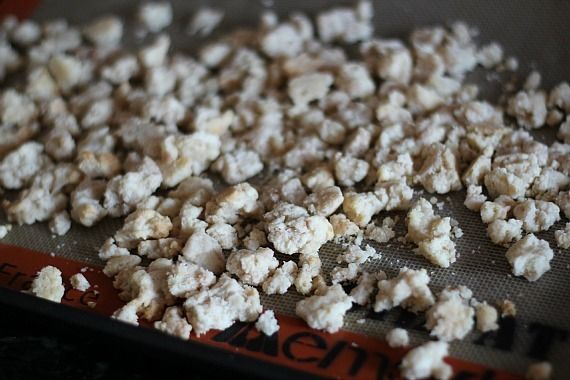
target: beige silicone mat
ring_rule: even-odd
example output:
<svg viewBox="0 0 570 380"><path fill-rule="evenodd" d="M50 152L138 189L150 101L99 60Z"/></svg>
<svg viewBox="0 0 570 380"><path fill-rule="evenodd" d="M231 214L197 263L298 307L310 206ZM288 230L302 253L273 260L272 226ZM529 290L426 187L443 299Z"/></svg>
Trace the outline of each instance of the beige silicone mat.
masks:
<svg viewBox="0 0 570 380"><path fill-rule="evenodd" d="M570 342L567 337L570 326L570 252L554 248L553 232L568 221L562 220L549 231L537 235L549 241L555 252L551 270L535 284L524 279L511 277L509 265L504 257L505 249L494 245L486 238L485 227L478 215L462 207L464 192L439 197L446 205L439 213L456 218L465 234L457 243L460 258L448 269L439 269L431 266L423 259L414 255L410 248L395 241L375 246L383 255L381 259L366 264L366 270L382 269L391 277L403 266L415 268L426 267L431 274L433 290L437 292L446 285L466 285L472 289L476 298L491 301L508 298L517 304L518 311L511 349L485 347L474 343L481 335L473 332L464 341L451 343L451 352L453 356L524 374L528 364L541 358L531 358L537 352L553 363L556 377L562 379L570 371ZM516 1L393 0L375 2L376 33L383 36L404 37L413 27L462 20L480 28L479 41L496 40L504 46L507 54L520 58L522 75L531 67L542 71L545 89L560 81L570 79L570 21L570 1ZM45 224L14 228L2 243L15 244L92 264L100 264L95 252L101 243L121 225L119 220L107 220L94 228L88 229L74 224L69 234L64 237L52 237ZM202 39L190 37L183 32L190 14L203 4L222 8L227 12L221 28L214 36L241 25L254 25L267 2L240 0L223 1L173 1L176 19L170 29L176 49L191 53L204 43ZM84 22L97 15L113 12L130 19L137 1L43 1L32 17L37 20L65 17L73 23ZM345 329L378 337L394 326L401 312L392 310L381 321L367 317L364 324L355 322L368 314L364 309L354 309L347 316ZM311 14L322 8L351 2L299 1L274 0L273 9L283 16L292 10L304 10ZM281 313L292 314L299 295L293 292L283 296L263 297L264 305ZM338 248L328 243L321 251L327 271L333 267ZM496 97L498 82L479 81L488 97ZM427 332L411 328L413 344L428 339ZM550 143L554 132L546 128L537 133L537 139ZM132 45L136 41L132 28L127 28L126 42ZM398 236L405 234L402 213L397 227ZM378 220L394 214L380 213ZM501 342L508 344L508 334ZM475 75L471 80L484 77Z"/></svg>

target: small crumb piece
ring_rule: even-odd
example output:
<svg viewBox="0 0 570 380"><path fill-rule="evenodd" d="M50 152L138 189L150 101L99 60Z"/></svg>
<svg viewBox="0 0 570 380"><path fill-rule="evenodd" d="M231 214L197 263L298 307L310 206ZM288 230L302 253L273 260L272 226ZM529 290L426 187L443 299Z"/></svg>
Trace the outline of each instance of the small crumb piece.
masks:
<svg viewBox="0 0 570 380"><path fill-rule="evenodd" d="M2 239L6 237L6 236L10 231L12 229L12 225L8 224L4 225L0 225L0 239Z"/></svg>
<svg viewBox="0 0 570 380"><path fill-rule="evenodd" d="M140 60L143 66L147 68L157 67L162 66L166 58L171 42L169 36L165 34L161 34L156 38L152 44L141 49L138 54ZM120 75L123 79L127 79L138 71L138 67L136 67L136 62L122 61L120 65L124 66L122 70L126 70L128 72ZM118 61L115 66L119 65ZM118 71L118 68L114 69Z"/></svg>
<svg viewBox="0 0 570 380"><path fill-rule="evenodd" d="M334 159L334 173L337 180L342 186L353 186L364 179L368 172L370 164L367 161L355 158L354 157L337 153Z"/></svg>
<svg viewBox="0 0 570 380"><path fill-rule="evenodd" d="M570 177L562 172L549 167L542 169L540 174L534 181L531 191L532 196L537 199L546 200L554 200L561 189L567 188L570 183ZM570 119L568 122L570 129Z"/></svg>
<svg viewBox="0 0 570 380"><path fill-rule="evenodd" d="M316 254L322 245L334 237L333 228L325 217L319 215L307 216L307 211L303 208L292 205L288 203L280 203L273 211L266 213L264 217L267 223L266 227L268 232L267 239L273 243L275 250L286 254L303 253L309 255Z"/></svg>
<svg viewBox="0 0 570 380"><path fill-rule="evenodd" d="M357 281L357 286L351 290L350 295L353 299L353 303L364 306L369 304L372 296L376 289L378 281L386 279L386 274L382 271L380 271L375 273L371 272L363 272L360 276Z"/></svg>
<svg viewBox="0 0 570 380"><path fill-rule="evenodd" d="M503 220L507 218L508 213L510 209L510 206L506 205L499 204L498 202L485 201L481 206L480 211L481 219L483 223L490 223L496 220Z"/></svg>
<svg viewBox="0 0 570 380"><path fill-rule="evenodd" d="M560 124L564 119L564 114L560 111L556 109L550 109L548 113L546 120L547 125L552 127Z"/></svg>
<svg viewBox="0 0 570 380"><path fill-rule="evenodd" d="M285 294L292 284L297 276L298 268L297 264L293 261L285 262L279 267L263 282L262 287L264 292L269 295L276 294Z"/></svg>
<svg viewBox="0 0 570 380"><path fill-rule="evenodd" d="M262 310L258 292L255 288L241 284L226 274L223 274L215 285L208 289L192 295L185 301L184 306L187 317L198 336L212 329L224 330L229 327L237 320L244 322L252 322L257 319Z"/></svg>
<svg viewBox="0 0 570 380"><path fill-rule="evenodd" d="M476 326L478 330L484 333L490 331L496 331L499 327L497 322L498 318L498 314L497 309L485 302L477 304L475 307L476 311L476 319L477 321Z"/></svg>
<svg viewBox="0 0 570 380"><path fill-rule="evenodd" d="M312 253L313 254L303 254L299 255L297 275L294 282L296 291L304 295L309 294L313 289L317 288L313 282L316 280L321 283L325 282L320 275L322 264L320 257L316 254ZM319 286L319 283L315 284Z"/></svg>
<svg viewBox="0 0 570 380"><path fill-rule="evenodd" d="M95 153L88 151L79 154L77 158L79 170L85 174L88 178L97 178L102 177L107 178L111 178L120 173L121 165L119 158L115 155L111 153Z"/></svg>
<svg viewBox="0 0 570 380"><path fill-rule="evenodd" d="M141 262L141 258L136 255L132 255L128 255L111 257L107 262L102 272L108 277L113 277L120 272L128 268L136 267Z"/></svg>
<svg viewBox="0 0 570 380"><path fill-rule="evenodd" d="M268 31L261 39L260 43L262 51L270 57L274 58L281 57L291 57L295 56L301 52L303 45L303 39L296 26L290 23L283 23Z"/></svg>
<svg viewBox="0 0 570 380"><path fill-rule="evenodd" d="M509 219L508 221L500 219L497 219L490 223L487 228L487 233L492 242L498 245L509 246L512 242L520 239L521 237L523 222L519 220L515 219Z"/></svg>
<svg viewBox="0 0 570 380"><path fill-rule="evenodd" d="M468 187L481 185L483 181L486 174L491 171L492 163L491 158L484 155L481 155L475 159L465 171L462 177L463 183ZM480 149L484 149L483 145ZM481 193L481 191L478 192Z"/></svg>
<svg viewBox="0 0 570 380"><path fill-rule="evenodd" d="M192 294L203 289L207 289L216 282L216 278L214 274L206 269L192 263L180 259L176 264L169 272L166 277L166 279L168 290L171 294L177 297L187 297Z"/></svg>
<svg viewBox="0 0 570 380"><path fill-rule="evenodd" d="M105 16L98 19L88 25L83 31L88 40L95 45L101 47L112 47L117 45L120 41L123 34L123 24L120 18L113 16Z"/></svg>
<svg viewBox="0 0 570 380"><path fill-rule="evenodd" d="M528 199L520 203L514 208L513 213L515 217L523 222L523 226L526 231L534 233L548 230L555 223L560 220L560 208L554 203L545 201Z"/></svg>
<svg viewBox="0 0 570 380"><path fill-rule="evenodd" d="M357 277L359 273L360 269L358 264L354 263L350 263L347 267L335 267L331 270L330 274L331 282L334 284L354 281Z"/></svg>
<svg viewBox="0 0 570 380"><path fill-rule="evenodd" d="M438 302L429 309L426 314L426 326L430 331L430 335L435 336L439 339L448 342L456 339L461 340L473 329L475 311L469 304L472 294L471 290L464 286L454 288L447 288L443 290L439 296Z"/></svg>
<svg viewBox="0 0 570 380"><path fill-rule="evenodd" d="M78 85L83 81L89 79L87 72L87 65L79 59L74 56L60 54L50 58L48 66L49 70L54 79L57 83L58 87L64 92L70 91L74 87Z"/></svg>
<svg viewBox="0 0 570 380"><path fill-rule="evenodd" d="M408 346L410 341L409 336L407 330L400 328L395 328L391 330L386 334L386 340L389 346L394 348L399 347L404 347Z"/></svg>
<svg viewBox="0 0 570 380"><path fill-rule="evenodd" d="M276 318L272 310L265 310L259 317L255 324L255 328L267 336L271 336L278 331L280 327Z"/></svg>
<svg viewBox="0 0 570 380"><path fill-rule="evenodd" d="M30 20L26 20L19 23L15 28L11 30L11 37L14 42L19 45L25 46L29 46L35 43L41 36L42 32L38 24Z"/></svg>
<svg viewBox="0 0 570 380"><path fill-rule="evenodd" d="M372 223L367 225L364 235L366 239L372 240L378 243L386 243L395 237L395 233L393 229L395 224L395 220L387 216L382 222L382 226L378 226Z"/></svg>
<svg viewBox="0 0 570 380"><path fill-rule="evenodd" d="M526 128L541 128L545 123L547 114L546 101L546 97L545 93L541 91L537 92L533 91L520 91L513 97L509 99L508 104L507 113L508 113L516 118L519 125Z"/></svg>
<svg viewBox="0 0 570 380"><path fill-rule="evenodd" d="M138 10L138 14L137 14L139 22L150 32L155 33L165 28L171 24L173 17L173 11L170 3L166 1L161 1L159 2L155 1L153 2L149 2L142 4Z"/></svg>
<svg viewBox="0 0 570 380"><path fill-rule="evenodd" d="M374 311L379 312L400 306L413 312L424 311L436 302L432 293L428 286L430 278L425 269L415 270L404 267L400 271L398 276L389 280L383 279L379 281L378 286L379 289L374 306Z"/></svg>
<svg viewBox="0 0 570 380"><path fill-rule="evenodd" d="M424 198L420 198L407 214L407 225L408 229L407 238L418 245L418 253L423 256L435 265L446 268L456 261L456 254L455 244L451 239L451 219L447 217L442 218L434 213L432 204Z"/></svg>
<svg viewBox="0 0 570 380"><path fill-rule="evenodd" d="M482 193L482 186L468 185L467 192L464 204L467 208L473 211L479 212L482 206L488 198Z"/></svg>
<svg viewBox="0 0 570 380"><path fill-rule="evenodd" d="M310 73L295 78L288 82L288 92L295 105L305 105L314 100L322 99L328 93L329 89L333 82L333 76L327 73Z"/></svg>
<svg viewBox="0 0 570 380"><path fill-rule="evenodd" d="M512 275L525 277L529 281L536 281L546 272L550 270L550 263L554 254L547 241L539 239L532 233L527 235L512 246L506 253L506 257L512 267Z"/></svg>
<svg viewBox="0 0 570 380"><path fill-rule="evenodd" d="M115 233L114 238L118 245L125 248L136 248L140 241L148 239L166 238L173 226L170 219L154 210L148 209L141 209L133 212L125 219L123 227Z"/></svg>
<svg viewBox="0 0 570 380"><path fill-rule="evenodd" d="M318 294L302 300L297 303L296 308L296 314L308 323L307 324L314 329L323 330L329 333L335 333L343 326L345 313L352 307L352 298L346 294L340 284L336 284L326 288L326 289Z"/></svg>
<svg viewBox="0 0 570 380"><path fill-rule="evenodd" d="M121 248L116 245L113 238L108 238L100 249L98 253L98 257L103 260L107 260L113 257L122 256L126 256L130 254L129 250L125 248Z"/></svg>
<svg viewBox="0 0 570 380"><path fill-rule="evenodd" d="M552 366L550 362L543 361L545 362L540 362L531 364L528 368L524 379L531 380L547 380L551 379L552 373Z"/></svg>
<svg viewBox="0 0 570 380"><path fill-rule="evenodd" d="M373 216L382 210L386 206L387 200L385 199L380 199L374 192L359 193L353 192L349 192L344 195L343 210L348 218L359 226L363 227L370 223Z"/></svg>
<svg viewBox="0 0 570 380"><path fill-rule="evenodd" d="M454 239L459 239L464 235L463 231L460 227L456 226L452 228L452 235L456 238Z"/></svg>
<svg viewBox="0 0 570 380"><path fill-rule="evenodd" d="M223 223L215 223L210 226L206 231L206 233L215 239L222 248L222 249L227 250L234 249L238 244L238 238L237 233L234 227L229 224Z"/></svg>
<svg viewBox="0 0 570 380"><path fill-rule="evenodd" d="M65 291L62 278L62 274L60 270L52 266L46 266L38 272L31 285L31 293L39 297L55 302L60 303Z"/></svg>
<svg viewBox="0 0 570 380"><path fill-rule="evenodd" d="M6 189L12 189L16 190L21 188L28 184L34 176L40 169L44 161L42 154L44 147L40 144L36 142L29 142L22 145L5 156L0 161L0 186ZM18 107L17 104L12 107ZM4 97L7 96L5 92Z"/></svg>
<svg viewBox="0 0 570 380"><path fill-rule="evenodd" d="M247 182L232 186L217 194L217 196L206 204L206 221L209 223L223 223L234 224L239 220L241 216L245 216L257 210L257 200L259 195L256 189Z"/></svg>
<svg viewBox="0 0 570 380"><path fill-rule="evenodd" d="M532 71L528 76L525 81L523 85L524 90L529 91L535 91L539 88L542 81L542 79L541 74L537 71Z"/></svg>
<svg viewBox="0 0 570 380"><path fill-rule="evenodd" d="M421 183L428 192L433 193L444 194L461 189L462 185L457 168L456 158L451 150L447 147L440 143L434 143L422 149L421 155L422 159L422 165L415 177L416 181Z"/></svg>
<svg viewBox="0 0 570 380"><path fill-rule="evenodd" d="M560 124L560 128L558 128L558 133L556 134L560 140L564 141L566 144L570 144L570 117L566 115L566 120L564 123Z"/></svg>
<svg viewBox="0 0 570 380"><path fill-rule="evenodd" d="M200 9L194 14L189 23L187 30L189 34L194 35L198 35L202 37L207 36L212 33L215 28L219 25L222 20L224 16L223 12L217 9L205 7Z"/></svg>
<svg viewBox="0 0 570 380"><path fill-rule="evenodd" d="M506 299L504 300L503 300L499 303L499 307L501 311L501 316L504 317L515 317L517 313L516 304L510 300Z"/></svg>
<svg viewBox="0 0 570 380"><path fill-rule="evenodd" d="M505 68L510 71L514 72L514 71L518 70L519 64L519 62L517 58L513 57L508 57L505 61Z"/></svg>
<svg viewBox="0 0 570 380"><path fill-rule="evenodd" d="M187 321L184 315L182 308L177 306L171 306L166 309L163 316L161 321L158 321L153 324L155 328L166 333L186 340L190 338L192 327Z"/></svg>
<svg viewBox="0 0 570 380"><path fill-rule="evenodd" d="M164 239L152 240L145 240L140 242L137 247L137 254L142 257L146 256L150 259L167 258L172 258L176 256L181 252L182 248L182 241L178 239L174 238L162 238Z"/></svg>
<svg viewBox="0 0 570 380"><path fill-rule="evenodd" d="M336 186L330 186L317 189L304 200L304 204L309 212L310 213L316 215L321 215L327 217L334 213L342 204L344 200L341 189Z"/></svg>
<svg viewBox="0 0 570 380"><path fill-rule="evenodd" d="M312 191L315 192L320 189L333 186L335 185L333 174L327 166L319 166L302 176L303 184Z"/></svg>
<svg viewBox="0 0 570 380"><path fill-rule="evenodd" d="M366 98L375 92L375 85L366 66L359 63L350 62L352 63L347 63L342 66L339 71L335 83L340 90L345 92L352 98Z"/></svg>
<svg viewBox="0 0 570 380"><path fill-rule="evenodd" d="M409 351L402 360L401 367L401 375L406 379L412 380L421 379L432 377L438 380L446 380L450 379L453 373L452 367L443 361L444 357L448 355L449 344L445 342L436 341L438 342L428 342Z"/></svg>
<svg viewBox="0 0 570 380"><path fill-rule="evenodd" d="M198 265L216 274L220 274L224 271L225 265L225 260L222 248L216 239L215 239L202 230L196 230L187 241L182 251L182 255L189 261Z"/></svg>
<svg viewBox="0 0 570 380"><path fill-rule="evenodd" d="M243 240L243 244L245 248L251 250L255 250L259 248L268 244L267 239L265 232L259 229L255 228L250 231L250 233Z"/></svg>
<svg viewBox="0 0 570 380"><path fill-rule="evenodd" d="M561 82L556 86L552 89L549 95L549 106L553 107L554 106L564 110L565 113L570 113L570 84L567 82Z"/></svg>
<svg viewBox="0 0 570 380"><path fill-rule="evenodd" d="M351 236L355 236L359 234L360 230L358 226L347 218L345 214L339 213L340 214L335 214L330 217L330 222L333 227L334 234L335 240L341 240L349 238Z"/></svg>
<svg viewBox="0 0 570 380"><path fill-rule="evenodd" d="M269 248L259 248L256 250L249 250L245 249L232 252L229 256L226 263L226 270L230 273L235 275L240 279L242 283L255 286L261 285L278 266L279 262L274 256L274 252Z"/></svg>
<svg viewBox="0 0 570 380"><path fill-rule="evenodd" d="M500 64L503 59L503 51L502 46L495 42L492 42L483 46L478 50L477 55L477 59L480 64L487 69L495 67Z"/></svg>
<svg viewBox="0 0 570 380"><path fill-rule="evenodd" d="M262 171L264 166L260 159L259 154L252 150L238 150L226 153L219 157L212 166L212 170L220 172L226 183L233 185L243 182L256 175Z"/></svg>
<svg viewBox="0 0 570 380"><path fill-rule="evenodd" d="M381 254L376 252L374 248L369 245L366 245L363 250L359 245L355 244L350 244L347 248L344 254L342 254L337 257L337 262L344 262L348 263L363 264L371 258L377 259L381 258Z"/></svg>
<svg viewBox="0 0 570 380"><path fill-rule="evenodd" d="M557 244L558 248L569 249L570 247L570 223L566 223L565 229L561 230L555 231L555 237Z"/></svg>
<svg viewBox="0 0 570 380"><path fill-rule="evenodd" d="M372 22L373 10L372 5L370 1L361 1L356 4L354 9L343 7L335 8L319 13L317 17L316 22L320 39L324 42L340 41L346 43L353 43L366 40L370 38L373 32L373 26Z"/></svg>
<svg viewBox="0 0 570 380"><path fill-rule="evenodd" d="M70 230L71 226L71 218L66 210L56 213L49 223L50 232L56 235L61 236L65 235Z"/></svg>
<svg viewBox="0 0 570 380"><path fill-rule="evenodd" d="M558 194L557 199L557 203L562 211L566 217L570 219L570 191L563 191Z"/></svg>
<svg viewBox="0 0 570 380"><path fill-rule="evenodd" d="M70 277L70 282L73 288L74 289L79 291L84 292L91 287L91 285L83 274L79 273L76 274Z"/></svg>

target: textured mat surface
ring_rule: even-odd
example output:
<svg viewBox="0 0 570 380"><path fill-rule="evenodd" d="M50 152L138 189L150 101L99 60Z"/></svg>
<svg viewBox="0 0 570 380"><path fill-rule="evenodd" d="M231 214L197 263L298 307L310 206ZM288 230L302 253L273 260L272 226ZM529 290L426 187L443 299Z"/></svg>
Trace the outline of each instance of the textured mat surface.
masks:
<svg viewBox="0 0 570 380"><path fill-rule="evenodd" d="M559 375L570 371L568 331L570 327L570 252L554 248L553 232L562 227L565 219L538 237L549 240L555 252L551 270L535 284L510 276L510 268L504 256L506 249L493 245L486 236L486 229L479 216L463 207L464 192L459 192L438 198L446 204L438 213L456 218L465 234L457 243L459 258L449 269L435 268L413 253L410 247L394 241L374 247L382 253L382 258L366 264L366 269L382 269L391 277L402 267L427 268L431 274L433 290L437 292L446 285L466 285L472 289L476 298L490 302L507 298L517 303L518 313L515 325L503 326L502 335L488 338L487 346L476 343L482 336L474 332L461 342L454 342L450 348L454 356L521 373L531 361L550 359ZM497 41L504 46L506 54L518 57L523 75L532 67L542 72L545 89L570 77L570 52L568 48L570 29L567 17L570 13L570 1L507 1L493 2L488 0L466 1L440 0L427 2L419 0L376 1L376 35L404 37L411 29L418 26L462 20L480 29L479 41ZM107 220L94 228L88 229L75 225L66 237L51 237L46 224L15 228L3 242L22 246L94 264L100 263L96 256L96 249L121 225L119 220ZM192 10L206 4L225 8L226 14L222 27L214 33L214 37L240 25L253 25L264 6L258 1L231 0L227 1L174 1L175 21L171 29L175 48L191 53L205 41L187 36L183 31ZM63 16L74 23L87 21L94 16L112 12L129 17L137 2L100 0L96 2L59 1L43 1L33 16L37 21ZM422 322L396 310L384 315L371 315L363 309L353 309L348 316L345 328L380 338L397 323L411 328L413 343L427 339L427 332L421 328ZM351 2L299 1L277 1L273 8L283 16L291 10L305 10L311 14L324 7ZM264 305L281 313L293 314L295 302L300 298L295 292L282 296L263 297ZM339 247L329 243L320 250L326 272L334 266ZM498 85L496 81L479 82L489 97L496 96ZM554 132L546 128L536 133L538 140L550 142ZM405 233L403 218L405 214L401 214L397 225L398 237ZM130 31L126 35L128 43L134 44L134 34ZM376 220L396 214L380 213ZM471 80L482 80L475 74Z"/></svg>

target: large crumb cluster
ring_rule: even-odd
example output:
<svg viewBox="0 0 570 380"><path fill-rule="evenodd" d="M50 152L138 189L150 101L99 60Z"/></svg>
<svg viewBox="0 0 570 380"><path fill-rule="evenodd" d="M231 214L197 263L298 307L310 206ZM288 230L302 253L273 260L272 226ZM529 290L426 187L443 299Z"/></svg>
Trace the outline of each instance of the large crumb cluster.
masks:
<svg viewBox="0 0 570 380"><path fill-rule="evenodd" d="M8 18L0 24L0 78L19 74L23 78L0 92L0 186L18 194L1 204L10 223L21 225L47 221L53 234L64 235L75 224L91 227L106 218L124 218L124 225L105 242L98 253L124 304L113 317L136 325L141 318L155 323L156 328L183 338L229 327L236 321L258 321L257 328L269 335L278 330L277 320L261 305L260 292L276 295L295 290L306 297L297 303L296 313L312 327L333 333L342 328L346 312L355 303L381 311L399 306L416 313L426 311L429 333L441 340L411 350L402 362L403 377L449 379L452 370L441 360L447 353L447 341L461 339L475 327L484 332L497 329L498 312L491 304L477 302L467 287L447 288L435 297L427 270L402 268L396 277L365 271L365 263L381 256L364 240L385 243L394 239L397 220L383 216L385 211L405 210L408 239L429 266L450 267L459 259L454 240L463 235L456 220L439 214L423 193L442 194L466 189L465 207L479 213L492 242L508 248L506 256L514 274L535 282L549 270L554 251L534 234L546 231L570 211L570 85L564 81L549 91L540 87L540 75L534 71L520 91L505 94L505 102L496 105L478 98L478 87L463 79L478 67L502 72L516 65L495 42L480 47L474 40L475 31L463 23L418 28L405 40L374 37L372 4L364 0L353 6L326 10L312 18L298 11L283 19L267 11L256 29L229 34L205 45L194 57L173 51L167 29L174 16L168 2L146 2L136 13L139 32L149 41L134 50L123 47L124 21L111 14L78 28L60 19L40 24ZM61 299L60 274L45 268L33 284L33 293L49 299ZM189 33L207 35L224 16L219 10L203 9L190 20ZM319 249L332 240L345 248L331 274L323 271ZM558 127L558 141L547 147L528 131L548 126ZM569 226L555 234L559 246L568 249ZM407 336L401 331L391 332L391 345L407 345ZM357 285L348 295L340 284L349 282ZM357 47L358 54L347 54L346 45ZM9 226L1 226L0 235L8 234Z"/></svg>

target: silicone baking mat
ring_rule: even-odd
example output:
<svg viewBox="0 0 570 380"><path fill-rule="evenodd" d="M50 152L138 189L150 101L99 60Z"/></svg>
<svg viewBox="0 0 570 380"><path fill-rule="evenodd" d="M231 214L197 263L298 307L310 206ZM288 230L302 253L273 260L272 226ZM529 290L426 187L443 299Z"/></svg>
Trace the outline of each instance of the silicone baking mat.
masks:
<svg viewBox="0 0 570 380"><path fill-rule="evenodd" d="M500 368L515 374L523 374L528 364L540 360L549 360L554 364L555 379L570 371L568 331L570 327L570 253L556 248L552 233L564 225L566 218L538 237L549 241L555 252L551 270L535 283L511 276L509 265L504 256L506 249L492 244L486 236L486 228L477 214L463 207L464 191L437 197L446 204L438 213L456 218L465 235L457 241L458 259L448 270L431 266L422 258L414 255L410 247L393 240L385 244L371 244L382 253L382 258L365 264L365 270L383 269L391 277L402 267L427 268L430 273L432 291L437 292L447 285L465 285L472 289L477 299L492 302L508 298L516 303L518 311L516 318L503 318L499 331L485 334L473 332L462 341L451 343L451 356L462 360L455 363L480 363L479 374L483 376L483 367ZM569 23L570 1L443 1L402 0L398 1L374 1L376 35L404 38L414 27L463 20L479 29L481 42L497 41L504 46L506 54L516 56L521 63L522 78L533 67L543 73L543 86L547 88L570 77ZM65 237L53 237L45 224L15 227L2 242L49 254L41 256L45 262L62 258L73 260L72 266L87 264L95 268L102 265L96 254L98 248L120 225L120 220L106 220L93 228L87 229L75 224ZM266 1L229 0L225 1L172 1L175 17L170 30L175 49L191 54L208 40L189 36L183 32L191 13L205 4L225 10L225 18L213 36L220 35L238 26L255 25L261 12L269 5ZM360 343L381 340L387 331L398 325L410 330L413 345L428 340L428 333L423 327L423 318L397 309L379 315L362 308L353 308L347 315L344 328L352 343L364 336ZM63 17L74 23L85 22L96 16L112 12L121 15L132 27L132 14L138 2L101 0L94 2L62 1L41 1L30 17L38 21ZM264 307L276 310L288 327L278 333L285 336L292 331L308 331L287 316L294 316L294 303L302 297L293 291L283 296L261 297ZM280 16L297 9L313 15L318 11L335 5L352 3L335 1L276 1L271 6ZM14 248L0 245L0 263L26 267L29 275L34 273L24 251L14 254ZM468 79L482 85L485 97L496 98L500 84L495 80L488 80L477 73ZM339 247L329 243L320 250L326 272L334 266ZM376 220L395 215L401 216L396 229L399 237L405 234L404 213L380 213ZM552 142L553 130L546 128L535 133L536 138L545 142ZM378 343L394 367L401 352L391 353L385 345ZM133 30L128 26L124 41L133 48L137 43ZM316 333L332 345L344 336ZM340 375L359 379L364 372L351 373L346 367ZM29 10L19 1L15 10L25 13ZM98 305L99 310L105 313L112 312L112 307ZM22 279L9 283L13 287L20 287L25 284ZM306 369L319 366L310 361L300 366ZM278 360L288 360L280 345ZM6 285L10 276L4 275L0 283ZM7 10L6 1L0 4L0 11ZM102 275L96 275L100 281L109 283ZM34 263L42 261L35 256ZM80 305L78 300L69 304Z"/></svg>

